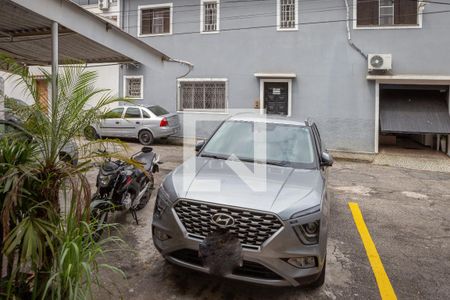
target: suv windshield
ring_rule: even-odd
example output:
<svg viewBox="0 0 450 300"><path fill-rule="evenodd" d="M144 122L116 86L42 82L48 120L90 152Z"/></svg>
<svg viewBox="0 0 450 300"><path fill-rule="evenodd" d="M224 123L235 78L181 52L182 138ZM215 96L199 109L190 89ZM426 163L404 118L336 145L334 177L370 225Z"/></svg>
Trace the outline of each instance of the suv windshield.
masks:
<svg viewBox="0 0 450 300"><path fill-rule="evenodd" d="M151 112L157 116L160 116L169 114L169 112L165 109L160 106L150 106L152 107L148 107L148 108Z"/></svg>
<svg viewBox="0 0 450 300"><path fill-rule="evenodd" d="M271 123L260 123L240 121L226 121L219 129L209 141L202 152L200 156L227 159L233 155L243 161L264 163L283 166L288 166L298 168L316 168L314 150L310 129L307 127L295 125Z"/></svg>

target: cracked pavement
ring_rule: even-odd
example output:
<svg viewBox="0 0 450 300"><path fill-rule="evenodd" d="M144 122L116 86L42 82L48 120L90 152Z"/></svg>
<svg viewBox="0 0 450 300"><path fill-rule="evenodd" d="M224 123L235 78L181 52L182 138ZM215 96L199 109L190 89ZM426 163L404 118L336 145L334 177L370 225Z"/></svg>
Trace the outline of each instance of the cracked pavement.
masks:
<svg viewBox="0 0 450 300"><path fill-rule="evenodd" d="M380 299L378 287L348 206L349 201L358 202L366 223L394 289L399 299L450 299L450 191L450 173L444 173L414 170L363 163L338 161L330 171L329 188L332 195L330 229L329 233L326 282L322 288L316 290L303 288L274 288L247 284L210 276L168 264L157 252L151 240L151 220L156 192L144 210L138 213L140 223L136 226L130 215L118 212L114 216L115 221L121 224L120 233L130 247L128 251L109 254L107 262L121 268L126 274L126 279L104 271L104 289L96 291L95 299L222 299L226 300L255 299ZM183 160L181 147L168 144L158 144L153 147L164 163L160 166L162 171L156 175L156 185ZM140 145L130 143L129 153L139 149ZM91 171L90 180L94 183L96 173Z"/></svg>

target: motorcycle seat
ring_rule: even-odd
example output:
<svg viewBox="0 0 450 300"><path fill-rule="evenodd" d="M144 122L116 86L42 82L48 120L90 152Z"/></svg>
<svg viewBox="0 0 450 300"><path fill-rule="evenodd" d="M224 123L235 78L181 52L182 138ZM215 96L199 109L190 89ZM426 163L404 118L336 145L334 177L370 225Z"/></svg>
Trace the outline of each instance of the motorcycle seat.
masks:
<svg viewBox="0 0 450 300"><path fill-rule="evenodd" d="M134 157L134 161L135 161L143 165L143 166L146 171L151 171L152 165L153 165L153 161L155 154L153 153L145 153L143 152Z"/></svg>

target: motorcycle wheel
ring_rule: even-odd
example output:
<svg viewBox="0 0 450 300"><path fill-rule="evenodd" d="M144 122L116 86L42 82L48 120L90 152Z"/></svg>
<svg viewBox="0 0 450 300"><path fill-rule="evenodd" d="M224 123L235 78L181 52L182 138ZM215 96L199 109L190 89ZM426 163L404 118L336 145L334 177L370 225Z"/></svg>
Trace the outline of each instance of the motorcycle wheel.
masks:
<svg viewBox="0 0 450 300"><path fill-rule="evenodd" d="M150 180L150 184L149 188L146 192L146 193L142 198L140 201L140 203L136 206L136 210L141 210L146 207L151 197L154 187L154 181L153 176Z"/></svg>
<svg viewBox="0 0 450 300"><path fill-rule="evenodd" d="M95 224L95 226L94 231L92 236L95 241L99 241L101 238L104 230L104 226L107 222L108 216L108 211L105 210L100 208L93 208L91 212L91 223Z"/></svg>

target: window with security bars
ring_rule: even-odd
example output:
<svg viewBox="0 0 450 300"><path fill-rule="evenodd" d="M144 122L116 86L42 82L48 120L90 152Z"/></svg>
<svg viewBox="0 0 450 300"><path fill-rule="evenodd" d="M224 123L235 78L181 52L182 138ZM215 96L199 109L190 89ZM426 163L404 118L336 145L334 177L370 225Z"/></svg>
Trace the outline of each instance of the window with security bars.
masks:
<svg viewBox="0 0 450 300"><path fill-rule="evenodd" d="M386 25L393 25L394 23L394 1L392 0L380 0L379 5L379 23L381 26Z"/></svg>
<svg viewBox="0 0 450 300"><path fill-rule="evenodd" d="M203 29L202 27L203 32L213 32L218 31L218 12L219 6L218 8L219 3L216 1L208 1L203 3Z"/></svg>
<svg viewBox="0 0 450 300"><path fill-rule="evenodd" d="M126 77L125 80L125 97L128 98L142 99L142 78L140 77Z"/></svg>
<svg viewBox="0 0 450 300"><path fill-rule="evenodd" d="M418 0L358 0L357 3L357 26L391 26L414 25L418 25L418 10L419 12Z"/></svg>
<svg viewBox="0 0 450 300"><path fill-rule="evenodd" d="M180 110L226 110L226 82L222 81L184 81L180 83Z"/></svg>
<svg viewBox="0 0 450 300"><path fill-rule="evenodd" d="M296 10L297 0L279 0L279 5L280 5L279 9L280 13L279 28L282 29L293 29L297 28L297 15Z"/></svg>
<svg viewBox="0 0 450 300"><path fill-rule="evenodd" d="M140 29L141 27L140 33L141 35L152 34L166 34L171 33L171 7L164 7L160 8L142 9L141 12L141 24Z"/></svg>

